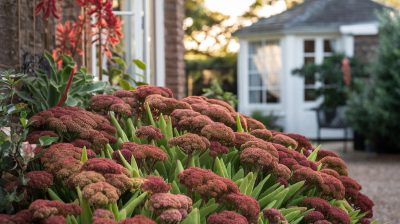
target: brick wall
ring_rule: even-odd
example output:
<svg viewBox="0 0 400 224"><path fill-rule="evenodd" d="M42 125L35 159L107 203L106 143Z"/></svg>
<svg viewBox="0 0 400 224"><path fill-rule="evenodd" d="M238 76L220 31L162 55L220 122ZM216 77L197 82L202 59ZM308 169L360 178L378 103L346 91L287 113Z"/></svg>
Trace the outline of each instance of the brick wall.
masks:
<svg viewBox="0 0 400 224"><path fill-rule="evenodd" d="M184 29L183 31L184 9L184 0L165 0L165 14L165 54L166 76L166 86L172 90L177 98L183 98L186 94L186 79L184 67L184 52L185 52L183 43Z"/></svg>
<svg viewBox="0 0 400 224"><path fill-rule="evenodd" d="M366 64L366 65L373 61L376 56L376 54L379 44L379 39L377 35L366 35L362 36L355 36L354 39L354 55L357 60L362 63Z"/></svg>

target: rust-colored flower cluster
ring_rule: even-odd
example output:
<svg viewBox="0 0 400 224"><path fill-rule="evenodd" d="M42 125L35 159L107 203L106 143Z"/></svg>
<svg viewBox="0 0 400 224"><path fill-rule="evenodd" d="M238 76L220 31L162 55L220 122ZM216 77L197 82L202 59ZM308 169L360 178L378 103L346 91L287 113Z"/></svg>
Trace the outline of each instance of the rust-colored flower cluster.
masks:
<svg viewBox="0 0 400 224"><path fill-rule="evenodd" d="M211 124L210 124L203 127L201 131L201 134L209 140L211 141L215 141L219 142L224 145L231 146L235 139L235 135L233 131L228 127L222 123L216 122Z"/></svg>
<svg viewBox="0 0 400 224"><path fill-rule="evenodd" d="M149 200L150 209L155 213L159 215L160 220L164 223L178 223L183 220L192 209L192 202L191 198L190 198L185 195L178 194L162 193L156 193L151 196Z"/></svg>
<svg viewBox="0 0 400 224"><path fill-rule="evenodd" d="M208 125L213 123L213 121L208 117L190 109L175 109L171 114L172 123L178 130L183 131L188 131L192 133L200 134L202 128Z"/></svg>
<svg viewBox="0 0 400 224"><path fill-rule="evenodd" d="M248 223L247 219L243 216L235 212L231 211L221 211L223 212L213 214L208 217L207 222L209 224L248 224Z"/></svg>
<svg viewBox="0 0 400 224"><path fill-rule="evenodd" d="M71 107L68 106L64 107L54 107L38 113L30 118L30 125L36 129L40 130L53 131L66 140L72 141L76 139L83 139L88 141L93 145L95 149L100 149L105 144L116 141L115 135L115 129L105 117L99 115L85 110L78 107Z"/></svg>
<svg viewBox="0 0 400 224"><path fill-rule="evenodd" d="M153 94L146 97L144 104L149 106L153 114L154 115L158 115L162 114L165 115L169 115L176 109L191 109L190 105L182 101L177 100L173 98L165 97L157 94Z"/></svg>
<svg viewBox="0 0 400 224"><path fill-rule="evenodd" d="M121 147L121 151L128 150L135 159L140 167L145 167L145 166L151 169L155 164L155 163L159 161L163 161L167 160L168 157L166 153L161 149L157 147L152 145L143 144L139 144L128 142L124 142ZM129 155L127 151L125 151L125 155ZM130 157L127 161L131 161Z"/></svg>
<svg viewBox="0 0 400 224"><path fill-rule="evenodd" d="M80 214L82 210L79 205L73 204L67 204L60 201L52 201L39 199L34 201L33 201L29 207L29 212L31 213L33 221L34 220L43 220L48 218L52 216L56 216L60 215L65 217L68 215L78 215Z"/></svg>
<svg viewBox="0 0 400 224"><path fill-rule="evenodd" d="M346 224L350 224L350 218L346 211L343 210L337 207L330 205L329 202L323 199L316 197L307 197L299 204L308 208L312 208L315 212L305 216L305 220L313 220L315 224L316 222L321 221L320 223L322 223L322 221L328 221L331 223Z"/></svg>
<svg viewBox="0 0 400 224"><path fill-rule="evenodd" d="M270 224L286 224L289 222L286 219L278 209L272 208L266 208L268 209L264 209L263 212L264 217L268 220Z"/></svg>
<svg viewBox="0 0 400 224"><path fill-rule="evenodd" d="M193 154L196 151L203 151L207 150L210 146L210 142L204 137L200 136L196 134L188 133L185 134L177 137L172 138L168 141L168 145L171 147L173 146L177 146L183 151L187 154L189 155Z"/></svg>
<svg viewBox="0 0 400 224"><path fill-rule="evenodd" d="M110 111L114 111L115 113L123 115L128 116L132 115L132 110L130 105L128 104L123 100L122 99L112 95L96 95L91 98L90 103L90 107L91 109L100 113L105 114Z"/></svg>
<svg viewBox="0 0 400 224"><path fill-rule="evenodd" d="M137 137L148 140L149 141L156 140L156 141L161 139L165 137L164 136L159 128L150 125L148 126L143 126L137 129L135 133Z"/></svg>
<svg viewBox="0 0 400 224"><path fill-rule="evenodd" d="M170 184L166 183L162 177L156 176L147 176L144 180L140 187L141 190L147 192L151 193L149 194L164 193L168 193L171 188Z"/></svg>
<svg viewBox="0 0 400 224"><path fill-rule="evenodd" d="M220 200L225 206L230 207L235 210L239 213L243 215L248 221L250 223L254 224L258 223L258 218L260 210L260 207L257 200L249 196L245 195L241 193L230 193L228 194L223 196Z"/></svg>

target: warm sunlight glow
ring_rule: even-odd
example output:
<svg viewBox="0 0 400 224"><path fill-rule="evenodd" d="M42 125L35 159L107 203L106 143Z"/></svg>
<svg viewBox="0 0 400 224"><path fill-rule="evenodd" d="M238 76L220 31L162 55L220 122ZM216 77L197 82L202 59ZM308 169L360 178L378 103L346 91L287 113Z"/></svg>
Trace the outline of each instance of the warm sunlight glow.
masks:
<svg viewBox="0 0 400 224"><path fill-rule="evenodd" d="M242 15L249 7L256 0L205 0L205 4L210 10L219 12L223 14L235 17Z"/></svg>

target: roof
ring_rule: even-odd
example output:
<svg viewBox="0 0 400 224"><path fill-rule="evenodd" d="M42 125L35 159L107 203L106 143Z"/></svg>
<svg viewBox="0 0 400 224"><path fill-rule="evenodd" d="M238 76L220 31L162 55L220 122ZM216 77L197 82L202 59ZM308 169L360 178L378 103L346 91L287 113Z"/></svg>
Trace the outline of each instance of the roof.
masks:
<svg viewBox="0 0 400 224"><path fill-rule="evenodd" d="M291 31L314 32L318 31L339 32L339 27L343 25L361 23L376 22L377 18L376 11L380 11L384 9L389 9L388 7L370 0L305 0L304 3L298 5L277 15L267 18L260 19L259 21L247 27L242 28L235 32L234 35L239 36L248 36L263 33L275 33L287 31Z"/></svg>

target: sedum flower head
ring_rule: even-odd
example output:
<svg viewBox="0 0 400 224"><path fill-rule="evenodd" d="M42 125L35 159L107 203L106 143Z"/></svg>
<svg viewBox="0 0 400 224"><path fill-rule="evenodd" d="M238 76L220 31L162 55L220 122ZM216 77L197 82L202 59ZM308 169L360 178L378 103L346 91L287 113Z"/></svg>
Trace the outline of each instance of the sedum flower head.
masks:
<svg viewBox="0 0 400 224"><path fill-rule="evenodd" d="M117 223L120 224L156 224L156 222L149 218L143 215L135 215L134 217L125 219Z"/></svg>
<svg viewBox="0 0 400 224"><path fill-rule="evenodd" d="M122 150L126 149L131 151L132 154L136 160L157 161L164 161L168 158L166 153L161 149L155 146L151 145L143 144L139 144L127 142L126 142L122 144L121 149Z"/></svg>
<svg viewBox="0 0 400 224"><path fill-rule="evenodd" d="M201 129L201 134L209 140L212 141L217 141L225 145L232 145L233 142L235 138L234 132L228 127L222 123L221 123L216 122L211 124L204 126L202 130Z"/></svg>
<svg viewBox="0 0 400 224"><path fill-rule="evenodd" d="M311 211L307 213L304 217L304 221L307 223L315 223L317 221L321 220L325 220L325 218L324 214L318 211Z"/></svg>
<svg viewBox="0 0 400 224"><path fill-rule="evenodd" d="M273 137L272 132L270 130L264 129L255 129L250 132L250 134L258 138L262 139L266 141L270 141Z"/></svg>
<svg viewBox="0 0 400 224"><path fill-rule="evenodd" d="M168 211L164 215L164 219L171 219L179 217L176 213L176 210L180 213L180 220L177 220L178 222L185 218L192 208L192 199L184 195L180 194L160 193L156 193L151 196L149 200L150 210L161 216L164 212ZM170 210L175 210L174 212Z"/></svg>
<svg viewBox="0 0 400 224"><path fill-rule="evenodd" d="M224 107L216 104L201 103L199 104L192 104L192 109L208 117L215 122L219 122L224 124L229 127L235 127L236 124L234 119L232 116L230 111Z"/></svg>
<svg viewBox="0 0 400 224"><path fill-rule="evenodd" d="M208 149L210 145L210 142L205 138L196 134L188 133L185 134L177 137L172 138L168 141L168 145L171 146L177 146L183 151L187 154L191 154L196 151L204 151Z"/></svg>
<svg viewBox="0 0 400 224"><path fill-rule="evenodd" d="M42 136L57 137L59 136L53 131L31 131L26 138L26 142L27 141L31 144L39 144L39 140Z"/></svg>
<svg viewBox="0 0 400 224"><path fill-rule="evenodd" d="M310 168L306 167L299 167L298 169L294 170L292 177L289 179L293 182L297 182L302 181L304 180L306 185L315 186L321 186L321 185L323 182L323 180L319 172L315 171Z"/></svg>
<svg viewBox="0 0 400 224"><path fill-rule="evenodd" d="M79 205L73 204L67 204L60 201L52 201L39 199L34 201L33 201L29 207L29 211L31 212L33 219L38 219L42 220L47 218L51 216L55 216L60 215L64 216L71 215L78 215L81 213L81 209Z"/></svg>
<svg viewBox="0 0 400 224"><path fill-rule="evenodd" d="M148 126L143 126L137 129L135 133L137 137L151 141L152 140L159 140L163 138L164 138L164 136L159 128L150 125Z"/></svg>
<svg viewBox="0 0 400 224"><path fill-rule="evenodd" d="M132 115L132 110L129 104L125 103L121 98L115 96L109 95L96 95L91 98L90 103L90 108L96 111L103 113L103 114L107 114L108 111L114 111L115 113L122 114L128 116Z"/></svg>
<svg viewBox="0 0 400 224"><path fill-rule="evenodd" d="M51 216L42 221L41 224L66 224L67 222L64 216L58 215L54 216Z"/></svg>
<svg viewBox="0 0 400 224"><path fill-rule="evenodd" d="M263 212L264 217L268 220L270 224L288 224L288 222L286 219L278 209L274 208L266 208L268 209L264 209Z"/></svg>
<svg viewBox="0 0 400 224"><path fill-rule="evenodd" d="M308 208L312 208L316 211L318 211L322 213L322 214L326 214L330 208L331 206L328 201L324 200L324 199L316 197L305 197L300 204L302 206L304 206Z"/></svg>
<svg viewBox="0 0 400 224"><path fill-rule="evenodd" d="M94 171L104 175L105 174L125 174L129 175L129 171L124 167L110 159L104 158L94 158L87 160L84 164L81 169L84 171Z"/></svg>
<svg viewBox="0 0 400 224"><path fill-rule="evenodd" d="M243 144L242 143L241 150L251 147L259 148L264 150L271 154L274 158L272 158L276 161L278 161L279 157L279 153L278 152L273 144L265 141L259 140L258 139L255 141L248 141Z"/></svg>
<svg viewBox="0 0 400 224"><path fill-rule="evenodd" d="M297 151L303 150L308 152L313 150L313 147L309 139L302 135L298 134L291 133L289 134L284 134L287 136L291 138L297 142L298 144L296 148L293 148Z"/></svg>
<svg viewBox="0 0 400 224"><path fill-rule="evenodd" d="M111 211L104 209L99 208L95 210L93 214L93 219L102 218L107 219L114 220L114 215Z"/></svg>
<svg viewBox="0 0 400 224"><path fill-rule="evenodd" d="M138 86L133 92L135 98L142 102L150 95L160 95L164 97L172 98L173 96L173 94L171 90L167 88L163 87L160 87L145 85L141 86Z"/></svg>
<svg viewBox="0 0 400 224"><path fill-rule="evenodd" d="M43 171L31 171L26 174L26 178L28 179L27 186L32 189L39 190L43 190L41 191L48 190L46 189L53 185L53 177L49 172Z"/></svg>
<svg viewBox="0 0 400 224"><path fill-rule="evenodd" d="M87 199L90 205L91 205L97 208L100 207L104 207L111 203L116 203L119 198L119 191L113 186L106 182L97 182L88 185L84 187L82 193L83 193L83 197Z"/></svg>
<svg viewBox="0 0 400 224"><path fill-rule="evenodd" d="M104 175L106 182L115 187L118 191L120 195L133 188L133 180L124 174L106 174Z"/></svg>
<svg viewBox="0 0 400 224"><path fill-rule="evenodd" d="M290 180L289 179L291 175L291 170L286 166L282 164L276 164L276 166L274 166L273 170L273 174L275 174L278 178L282 178L286 180Z"/></svg>
<svg viewBox="0 0 400 224"><path fill-rule="evenodd" d="M320 172L323 173L333 176L337 178L341 177L340 176L335 170L327 168L323 168L325 169L321 169Z"/></svg>
<svg viewBox="0 0 400 224"><path fill-rule="evenodd" d="M105 179L102 174L98 173L94 171L82 171L80 172L75 174L68 178L67 182L70 187L78 187L82 189L89 184L98 182L105 181Z"/></svg>
<svg viewBox="0 0 400 224"><path fill-rule="evenodd" d="M273 170L276 165L276 163L274 160L272 155L263 149L250 147L243 150L240 155L240 159L241 163L245 164L256 169L257 170Z"/></svg>
<svg viewBox="0 0 400 224"><path fill-rule="evenodd" d="M318 162L320 162L324 165L321 167L325 168L329 168L332 169L336 171L341 175L343 176L347 176L348 174L347 166L343 160L337 157L328 156L323 158Z"/></svg>
<svg viewBox="0 0 400 224"><path fill-rule="evenodd" d="M204 115L197 115L199 116L190 117L186 117L178 121L177 125L176 126L178 130L191 132L194 133L200 134L202 129L207 125L214 123L210 118Z"/></svg>
<svg viewBox="0 0 400 224"><path fill-rule="evenodd" d="M219 142L215 141L211 141L210 144L209 155L212 157L216 157L220 155L225 154L229 152L229 148L223 145Z"/></svg>
<svg viewBox="0 0 400 224"><path fill-rule="evenodd" d="M357 181L350 177L346 176L338 176L337 178L341 181L345 188L346 189L353 189L357 191L359 191L363 188L362 187Z"/></svg>
<svg viewBox="0 0 400 224"><path fill-rule="evenodd" d="M320 188L322 190L322 194L324 198L325 197L329 199L336 199L340 200L344 198L345 194L345 188L340 180L333 176L323 173L320 172L323 182L321 183Z"/></svg>
<svg viewBox="0 0 400 224"><path fill-rule="evenodd" d="M229 207L231 207L236 210L241 214L246 217L249 223L257 223L258 218L260 210L260 207L257 200L249 196L245 195L241 193L232 193L225 195L221 200L221 202L225 205Z"/></svg>
<svg viewBox="0 0 400 224"><path fill-rule="evenodd" d="M330 209L326 212L327 220L333 223L342 224L350 224L350 218L346 211L343 210L339 208L332 206L331 205Z"/></svg>
<svg viewBox="0 0 400 224"><path fill-rule="evenodd" d="M242 145L250 141L258 141L259 139L255 137L254 136L244 132L234 132L235 138L234 142L234 146L238 149L240 149Z"/></svg>
<svg viewBox="0 0 400 224"><path fill-rule="evenodd" d="M207 222L209 224L248 224L248 223L247 219L243 216L235 212L231 211L221 211L223 212L213 214L208 217Z"/></svg>
<svg viewBox="0 0 400 224"><path fill-rule="evenodd" d="M339 157L339 155L332 151L327 150L323 149L320 149L318 152L317 157L317 161L319 161L323 158L328 156L333 157Z"/></svg>
<svg viewBox="0 0 400 224"><path fill-rule="evenodd" d="M247 126L249 131L260 129L266 129L265 125L261 122L253 118L246 116L244 116L246 119Z"/></svg>
<svg viewBox="0 0 400 224"><path fill-rule="evenodd" d="M162 179L164 178L157 176L147 176L144 181L143 183L140 187L142 191L148 192L152 194L159 193L167 193L171 188L171 186Z"/></svg>
<svg viewBox="0 0 400 224"><path fill-rule="evenodd" d="M190 105L184 102L177 100L173 98L163 97L164 96L153 94L155 95L150 95L146 97L145 104L146 106L146 103L154 114L158 115L162 113L164 115L169 115L176 109L191 109Z"/></svg>
<svg viewBox="0 0 400 224"><path fill-rule="evenodd" d="M287 147L291 147L292 149L296 149L298 145L298 144L294 139L283 134L277 134L273 136L273 142L279 144L283 145Z"/></svg>

